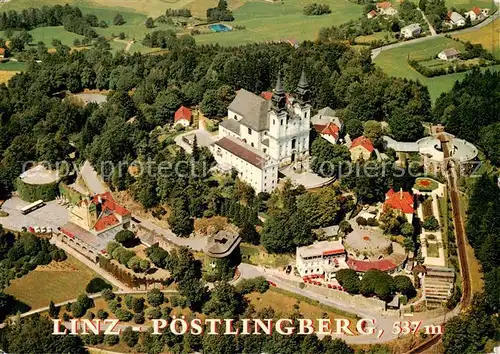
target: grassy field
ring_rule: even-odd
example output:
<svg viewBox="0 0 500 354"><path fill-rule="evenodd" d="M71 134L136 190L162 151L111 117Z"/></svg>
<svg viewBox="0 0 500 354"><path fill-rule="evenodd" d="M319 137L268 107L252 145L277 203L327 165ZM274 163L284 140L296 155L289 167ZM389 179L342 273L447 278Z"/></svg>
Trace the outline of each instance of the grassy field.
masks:
<svg viewBox="0 0 500 354"><path fill-rule="evenodd" d="M47 306L51 299L56 303L75 298L80 294L84 292L87 284L91 279L97 276L97 274L73 257L69 256L66 261L58 263L54 262L47 266L40 266L23 277L13 280L5 292L12 295L18 300L28 305L33 309Z"/></svg>
<svg viewBox="0 0 500 354"><path fill-rule="evenodd" d="M463 34L457 36L460 40L469 41L474 44L479 43L486 49L490 51L500 60L500 20L498 17L496 20L484 27L478 30L471 32Z"/></svg>
<svg viewBox="0 0 500 354"><path fill-rule="evenodd" d="M234 12L235 21L230 23L231 26L242 25L247 29L221 33L212 33L196 36L196 42L200 44L215 43L228 46L263 41L286 39L307 40L315 40L320 28L340 24L358 18L362 12L362 6L354 4L346 0L342 1L327 0L322 2L328 4L332 10L331 14L319 16L306 16L302 13L304 5L315 2L312 0L290 0L283 3L247 2Z"/></svg>
<svg viewBox="0 0 500 354"><path fill-rule="evenodd" d="M263 247L254 246L249 244L241 244L240 248L242 255L243 260L248 263L256 265L275 267L283 267L289 264L294 264L293 256L285 254L281 255L275 254L271 254L267 253Z"/></svg>
<svg viewBox="0 0 500 354"><path fill-rule="evenodd" d="M374 62L388 74L392 76L418 80L428 87L432 101L435 101L440 94L451 89L456 81L461 79L465 76L466 72L452 74L429 78L422 75L409 66L406 59L409 57L416 60L427 58L431 56L436 55L445 48L454 47L459 50L463 50L463 44L448 38L441 37L435 39L390 49L383 51L375 58ZM496 65L488 68L496 71L500 70L500 65Z"/></svg>
<svg viewBox="0 0 500 354"><path fill-rule="evenodd" d="M0 63L0 71L14 71L16 72L23 71L27 70L28 66L28 64L24 62L16 62L11 61L4 63Z"/></svg>

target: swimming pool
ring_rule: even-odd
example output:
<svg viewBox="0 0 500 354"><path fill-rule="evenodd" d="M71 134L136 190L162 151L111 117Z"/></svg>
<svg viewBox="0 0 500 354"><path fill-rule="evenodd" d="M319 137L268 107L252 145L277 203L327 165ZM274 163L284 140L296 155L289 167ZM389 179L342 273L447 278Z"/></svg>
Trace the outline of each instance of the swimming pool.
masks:
<svg viewBox="0 0 500 354"><path fill-rule="evenodd" d="M210 25L209 27L212 31L217 32L227 32L232 30L232 28L223 24L213 24L215 25Z"/></svg>

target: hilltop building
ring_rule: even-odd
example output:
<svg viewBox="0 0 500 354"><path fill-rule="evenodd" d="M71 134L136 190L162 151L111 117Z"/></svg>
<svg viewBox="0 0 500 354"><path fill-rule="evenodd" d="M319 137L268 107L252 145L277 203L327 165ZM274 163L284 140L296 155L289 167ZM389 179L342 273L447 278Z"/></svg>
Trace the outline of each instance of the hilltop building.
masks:
<svg viewBox="0 0 500 354"><path fill-rule="evenodd" d="M294 96L285 93L282 83L281 75L278 75L276 86L272 93L263 93L260 97L244 89L239 90L235 98L228 107L228 118L219 124L219 140L212 145L212 151L217 162L222 166L237 169L240 178L251 185L258 192L271 192L277 185L279 168L292 164L299 167L309 159L310 110L310 92L305 73L303 72Z"/></svg>
<svg viewBox="0 0 500 354"><path fill-rule="evenodd" d="M351 160L356 161L362 158L362 159L366 161L370 159L371 155L374 150L374 146L369 138L361 136L352 141L351 146L349 150L351 155Z"/></svg>
<svg viewBox="0 0 500 354"><path fill-rule="evenodd" d="M301 277L315 275L324 276L326 281L330 281L335 278L335 274L338 270L349 268L346 262L347 254L345 249L341 241L321 241L308 246L300 247L296 248L296 267Z"/></svg>
<svg viewBox="0 0 500 354"><path fill-rule="evenodd" d="M174 119L174 126L180 125L184 127L186 127L190 126L192 119L192 111L184 106L182 106L175 112Z"/></svg>
<svg viewBox="0 0 500 354"><path fill-rule="evenodd" d="M399 192L395 192L392 188L386 193L386 198L383 209L385 210L391 208L395 210L406 217L407 221L411 223L413 219L414 210L414 198L409 192L405 192L401 189Z"/></svg>

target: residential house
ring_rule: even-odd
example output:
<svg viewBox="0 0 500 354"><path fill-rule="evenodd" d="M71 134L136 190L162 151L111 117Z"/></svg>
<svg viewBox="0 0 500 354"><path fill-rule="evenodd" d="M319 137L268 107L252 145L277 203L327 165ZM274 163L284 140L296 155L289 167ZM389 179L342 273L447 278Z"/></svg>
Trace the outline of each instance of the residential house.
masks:
<svg viewBox="0 0 500 354"><path fill-rule="evenodd" d="M347 269L349 268L346 262L347 257L347 253L341 241L320 241L308 246L300 247L296 247L296 267L301 277L304 277L314 275L323 277L327 281L333 280L337 271L341 269Z"/></svg>
<svg viewBox="0 0 500 354"><path fill-rule="evenodd" d="M414 23L401 28L401 35L405 38L412 38L417 37L419 36L421 32L421 28L420 24L416 23Z"/></svg>
<svg viewBox="0 0 500 354"><path fill-rule="evenodd" d="M371 10L371 11L366 14L368 15L366 15L368 19L371 19L376 17L377 16L377 12L375 10Z"/></svg>
<svg viewBox="0 0 500 354"><path fill-rule="evenodd" d="M386 193L386 199L382 208L384 211L391 208L397 211L402 215L404 215L409 223L411 223L413 219L414 210L414 198L409 192L405 192L401 189L399 192L395 192L392 188Z"/></svg>
<svg viewBox="0 0 500 354"><path fill-rule="evenodd" d="M460 53L457 49L453 48L448 48L446 49L445 49L438 54L438 58L442 60L451 61L458 59L458 57Z"/></svg>
<svg viewBox="0 0 500 354"><path fill-rule="evenodd" d="M471 22L483 20L486 17L482 11L481 8L477 7L473 7L471 10L465 13L465 17L469 17L471 21Z"/></svg>
<svg viewBox="0 0 500 354"><path fill-rule="evenodd" d="M465 20L465 19L460 13L456 12L448 12L448 25L452 27L460 27L465 26L466 21Z"/></svg>
<svg viewBox="0 0 500 354"><path fill-rule="evenodd" d="M0 46L0 59L6 58L5 57L6 53L4 52L6 52L5 48L1 48Z"/></svg>
<svg viewBox="0 0 500 354"><path fill-rule="evenodd" d="M397 10L394 8L390 2L385 1L376 4L377 11L381 14L387 16L393 16L397 14Z"/></svg>
<svg viewBox="0 0 500 354"><path fill-rule="evenodd" d="M349 150L351 155L351 160L356 161L362 158L365 160L369 160L374 149L373 145L370 139L363 136L360 136L352 141L351 146Z"/></svg>
<svg viewBox="0 0 500 354"><path fill-rule="evenodd" d="M343 128L343 123L340 118L336 117L336 112L329 107L326 107L320 110L319 110L317 114L311 118L311 122L313 126L317 133L327 140L333 144L336 144L339 140L341 132Z"/></svg>
<svg viewBox="0 0 500 354"><path fill-rule="evenodd" d="M190 126L192 119L192 111L184 106L182 106L175 112L174 119L174 126L180 125L184 127L186 127Z"/></svg>

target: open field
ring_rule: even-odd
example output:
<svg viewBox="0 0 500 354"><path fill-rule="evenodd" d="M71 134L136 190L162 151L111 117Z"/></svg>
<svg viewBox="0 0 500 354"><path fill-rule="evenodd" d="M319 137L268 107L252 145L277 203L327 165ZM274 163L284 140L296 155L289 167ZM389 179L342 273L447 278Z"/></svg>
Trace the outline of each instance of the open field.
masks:
<svg viewBox="0 0 500 354"><path fill-rule="evenodd" d="M40 266L26 275L11 282L10 286L6 288L5 292L12 295L17 299L34 309L47 306L52 299L55 303L75 298L80 294L84 292L87 284L91 279L97 276L92 270L73 257L69 256L67 260L59 263L54 262L47 266Z"/></svg>
<svg viewBox="0 0 500 354"><path fill-rule="evenodd" d="M474 44L479 43L486 49L490 51L500 60L500 18L496 18L493 22L482 28L478 30L471 32L463 34L457 36L460 40L469 41Z"/></svg>
<svg viewBox="0 0 500 354"><path fill-rule="evenodd" d="M28 66L28 64L24 62L18 62L8 61L10 62L0 63L0 71L14 71L16 72L23 71L27 70Z"/></svg>
<svg viewBox="0 0 500 354"><path fill-rule="evenodd" d="M465 72L439 76L430 78L423 76L412 68L407 62L408 57L417 60L427 58L431 56L436 55L445 48L454 47L459 50L463 50L463 44L448 38L441 37L432 40L403 46L382 51L373 61L388 74L392 76L418 80L424 85L428 86L432 101L435 101L442 92L448 91L452 88L455 81L462 79L466 74ZM500 71L500 65L488 67L491 70ZM486 67L481 70L486 70Z"/></svg>
<svg viewBox="0 0 500 354"><path fill-rule="evenodd" d="M314 40L321 28L340 24L358 18L362 12L362 6L354 4L348 1L338 1L328 0L321 2L328 4L332 10L331 14L319 16L306 16L302 13L304 5L315 2L311 0L298 0L294 1L285 1L284 3L248 2L234 12L235 21L228 23L232 26L241 25L247 28L243 30L236 30L228 32L203 34L195 37L198 44L217 43L225 46L284 39L307 40Z"/></svg>
<svg viewBox="0 0 500 354"><path fill-rule="evenodd" d="M256 246L248 244L241 244L240 247L243 260L248 263L256 265L275 267L283 267L289 264L293 264L295 263L291 255L283 254L271 254L267 253L263 247Z"/></svg>
<svg viewBox="0 0 500 354"><path fill-rule="evenodd" d="M6 83L14 76L19 72L13 71L0 71L0 84L5 83ZM1 214L0 216L2 216Z"/></svg>

